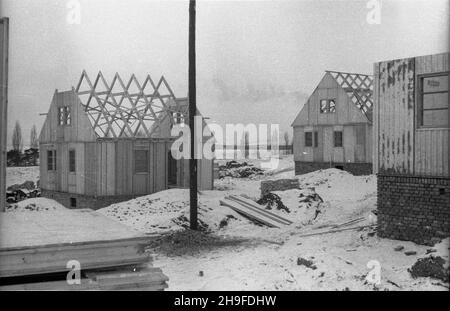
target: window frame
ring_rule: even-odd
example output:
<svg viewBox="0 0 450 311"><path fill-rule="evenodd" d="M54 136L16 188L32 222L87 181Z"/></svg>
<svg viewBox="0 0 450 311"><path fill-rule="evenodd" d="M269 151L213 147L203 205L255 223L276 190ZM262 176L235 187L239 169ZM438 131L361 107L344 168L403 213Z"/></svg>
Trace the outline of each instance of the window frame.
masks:
<svg viewBox="0 0 450 311"><path fill-rule="evenodd" d="M447 129L450 128L450 71L443 72L439 72L423 74L416 75L416 84L415 88L416 94L416 100L417 104L416 109L416 119L417 129L436 129L443 128ZM423 125L423 118L424 110L447 110L448 118L447 126L443 125ZM437 94L439 93L447 93L448 100L447 103L447 108L431 109L423 109L423 100L424 94ZM447 87L447 91L426 92L424 93L424 89L423 82L425 78L438 77L441 76L447 76L448 83Z"/></svg>
<svg viewBox="0 0 450 311"><path fill-rule="evenodd" d="M333 144L334 148L343 148L343 131L335 130L333 132ZM337 133L340 133L340 145L336 145L337 141L336 136Z"/></svg>
<svg viewBox="0 0 450 311"><path fill-rule="evenodd" d="M47 171L56 171L56 149L48 149L47 152Z"/></svg>
<svg viewBox="0 0 450 311"><path fill-rule="evenodd" d="M72 122L72 118L70 106L60 106L62 107L58 107L58 126L71 126Z"/></svg>
<svg viewBox="0 0 450 311"><path fill-rule="evenodd" d="M313 131L305 131L304 134L304 147L313 147ZM310 135L310 139L307 139L307 135L309 134ZM307 142L310 142L310 144L307 144Z"/></svg>
<svg viewBox="0 0 450 311"><path fill-rule="evenodd" d="M320 99L319 102L319 113L322 114L332 113L336 113L336 109L337 103L336 98L329 98L325 99ZM325 110L322 109L322 103L323 101L327 101L326 102ZM330 108L330 103L333 102L334 104L333 108L334 108L332 112Z"/></svg>
<svg viewBox="0 0 450 311"><path fill-rule="evenodd" d="M134 170L134 174L148 174L149 172L150 167L149 162L149 150L145 149L135 149L134 152L133 157L134 167L133 172ZM138 168L137 163L138 163L137 158L137 154L140 152L145 152L146 156L145 158L146 158L145 164L146 170L139 170L138 172Z"/></svg>

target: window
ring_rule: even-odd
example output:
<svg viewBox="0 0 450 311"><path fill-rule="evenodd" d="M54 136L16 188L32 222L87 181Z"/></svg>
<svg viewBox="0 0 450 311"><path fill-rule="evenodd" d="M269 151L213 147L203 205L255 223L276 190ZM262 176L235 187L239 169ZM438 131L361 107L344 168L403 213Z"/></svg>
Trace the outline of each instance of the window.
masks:
<svg viewBox="0 0 450 311"><path fill-rule="evenodd" d="M342 147L343 145L343 140L342 131L335 131L334 134L334 147Z"/></svg>
<svg viewBox="0 0 450 311"><path fill-rule="evenodd" d="M330 113L334 113L335 111L335 109L336 105L335 100L329 100L328 103L328 108Z"/></svg>
<svg viewBox="0 0 450 311"><path fill-rule="evenodd" d="M305 147L312 147L313 143L312 138L312 132L305 132Z"/></svg>
<svg viewBox="0 0 450 311"><path fill-rule="evenodd" d="M59 107L58 110L58 123L60 126L69 125L71 124L71 116L70 107L66 106L64 107Z"/></svg>
<svg viewBox="0 0 450 311"><path fill-rule="evenodd" d="M147 173L148 171L148 151L146 150L135 150L134 156L135 162L135 173Z"/></svg>
<svg viewBox="0 0 450 311"><path fill-rule="evenodd" d="M75 150L69 150L69 172L74 173L76 172L76 155Z"/></svg>
<svg viewBox="0 0 450 311"><path fill-rule="evenodd" d="M56 150L47 150L47 167L48 171L52 171L56 170Z"/></svg>
<svg viewBox="0 0 450 311"><path fill-rule="evenodd" d="M77 207L77 202L76 198L71 197L70 200L70 207L75 208Z"/></svg>
<svg viewBox="0 0 450 311"><path fill-rule="evenodd" d="M318 131L315 131L314 134L314 147L316 147L317 149L318 145Z"/></svg>
<svg viewBox="0 0 450 311"><path fill-rule="evenodd" d="M419 100L420 104L419 119L418 125L426 127L449 127L449 73L446 74L420 77L419 84Z"/></svg>
<svg viewBox="0 0 450 311"><path fill-rule="evenodd" d="M321 100L320 101L320 113L335 113L336 111L336 104L335 99L323 99Z"/></svg>
<svg viewBox="0 0 450 311"><path fill-rule="evenodd" d="M328 109L327 106L327 100L320 100L320 113L326 113Z"/></svg>

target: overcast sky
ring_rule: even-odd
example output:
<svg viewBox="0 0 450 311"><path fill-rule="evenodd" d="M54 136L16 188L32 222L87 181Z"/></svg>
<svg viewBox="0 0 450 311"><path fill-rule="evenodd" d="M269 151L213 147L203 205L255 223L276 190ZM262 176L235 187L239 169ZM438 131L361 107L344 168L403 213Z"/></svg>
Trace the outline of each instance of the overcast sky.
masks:
<svg viewBox="0 0 450 311"><path fill-rule="evenodd" d="M300 1L197 1L198 105L203 114L220 123L254 123L263 122L280 123L281 131L290 130L289 126L309 95L320 80L325 69L371 74L374 61L445 52L449 51L449 0L382 0L381 24L369 24L366 19L368 10L366 0L338 1ZM26 146L31 126L36 123L39 132L45 118L38 113L47 112L55 89L66 90L75 86L83 69L93 76L100 69L110 80L116 71L127 77L134 72L140 80L149 72L155 79L164 74L176 95L182 97L187 96L188 1L112 0L81 0L81 24L67 23L68 0L0 0L0 15L10 17L9 119L8 126L11 131L16 119L21 123Z"/></svg>

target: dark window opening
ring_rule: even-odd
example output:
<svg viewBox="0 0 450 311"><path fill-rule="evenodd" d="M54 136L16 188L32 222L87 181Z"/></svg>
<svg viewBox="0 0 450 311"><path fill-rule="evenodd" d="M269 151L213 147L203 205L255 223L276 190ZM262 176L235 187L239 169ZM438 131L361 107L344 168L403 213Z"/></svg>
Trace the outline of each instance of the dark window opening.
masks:
<svg viewBox="0 0 450 311"><path fill-rule="evenodd" d="M342 147L343 145L342 131L335 131L334 134L334 147Z"/></svg>
<svg viewBox="0 0 450 311"><path fill-rule="evenodd" d="M76 172L76 163L75 150L69 150L69 172L73 173Z"/></svg>
<svg viewBox="0 0 450 311"><path fill-rule="evenodd" d="M135 173L148 173L148 151L146 150L135 150L134 156L135 164Z"/></svg>
<svg viewBox="0 0 450 311"><path fill-rule="evenodd" d="M440 188L439 191L440 196L441 195L445 195L446 191L445 192L445 188Z"/></svg>
<svg viewBox="0 0 450 311"><path fill-rule="evenodd" d="M335 168L340 170L344 170L344 167L341 165L336 165Z"/></svg>
<svg viewBox="0 0 450 311"><path fill-rule="evenodd" d="M320 113L335 113L336 111L336 103L335 99L323 99L321 100L320 101Z"/></svg>
<svg viewBox="0 0 450 311"><path fill-rule="evenodd" d="M305 147L312 147L313 145L312 132L305 132Z"/></svg>
<svg viewBox="0 0 450 311"><path fill-rule="evenodd" d="M69 125L71 124L71 116L70 107L66 106L64 107L62 107L58 108L58 123L60 126Z"/></svg>
<svg viewBox="0 0 450 311"><path fill-rule="evenodd" d="M449 127L449 73L437 75L421 77L419 80L419 103L420 101L418 117L419 115L419 125L426 127Z"/></svg>
<svg viewBox="0 0 450 311"><path fill-rule="evenodd" d="M70 207L75 208L77 207L77 202L76 198L72 198L71 196L70 201Z"/></svg>
<svg viewBox="0 0 450 311"><path fill-rule="evenodd" d="M172 186L177 185L177 160L172 156L172 152L170 150L168 153L168 185Z"/></svg>
<svg viewBox="0 0 450 311"><path fill-rule="evenodd" d="M318 132L316 130L314 133L314 147L316 147L317 149L318 145L318 138L319 140L318 136Z"/></svg>

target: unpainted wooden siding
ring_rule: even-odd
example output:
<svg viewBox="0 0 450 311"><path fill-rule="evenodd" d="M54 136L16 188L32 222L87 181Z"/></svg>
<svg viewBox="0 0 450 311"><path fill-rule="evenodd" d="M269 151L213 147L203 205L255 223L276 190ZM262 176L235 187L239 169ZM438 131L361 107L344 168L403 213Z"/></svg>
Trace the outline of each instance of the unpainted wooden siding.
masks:
<svg viewBox="0 0 450 311"><path fill-rule="evenodd" d="M371 163L372 159L371 148L372 135L371 134L371 124L352 124L344 125L322 126L322 125L302 127L294 127L294 161L317 162ZM305 130L313 133L317 131L319 140L316 148L314 143L312 147L305 147ZM343 131L343 147L334 147L334 131ZM359 134L361 139L356 139Z"/></svg>
<svg viewBox="0 0 450 311"><path fill-rule="evenodd" d="M71 142L92 142L96 140L96 135L86 114L77 96L73 90L61 92L55 91L51 104L39 136L40 143ZM58 114L58 109L65 106L70 107L71 121L71 125L59 125Z"/></svg>
<svg viewBox="0 0 450 311"><path fill-rule="evenodd" d="M450 127L444 128L421 128L417 126L415 138L415 173L421 175L446 176L450 176L449 167L450 167L449 160L450 147L449 138ZM450 53L445 53L441 54L415 57L416 71L416 82L420 75L427 74L449 72L450 68L449 62L450 58Z"/></svg>
<svg viewBox="0 0 450 311"><path fill-rule="evenodd" d="M380 62L374 65L375 84L374 101L375 106L374 115L374 172L380 173L410 174L440 176L449 176L449 128L421 128L417 122L417 88L418 76L424 74L449 72L449 53L442 54Z"/></svg>
<svg viewBox="0 0 450 311"><path fill-rule="evenodd" d="M335 125L343 125L351 123L370 123L367 118L356 105L352 102L350 98L344 90L329 73L326 73L317 87L308 99L293 123L293 126ZM336 113L320 113L320 99L336 99Z"/></svg>
<svg viewBox="0 0 450 311"><path fill-rule="evenodd" d="M415 63L413 58L402 59L379 63L376 76L378 91L375 100L375 104L378 108L374 119L377 123L378 133L375 143L378 151L378 171L383 172L404 173L413 172L414 160L413 162L414 118L414 67Z"/></svg>

